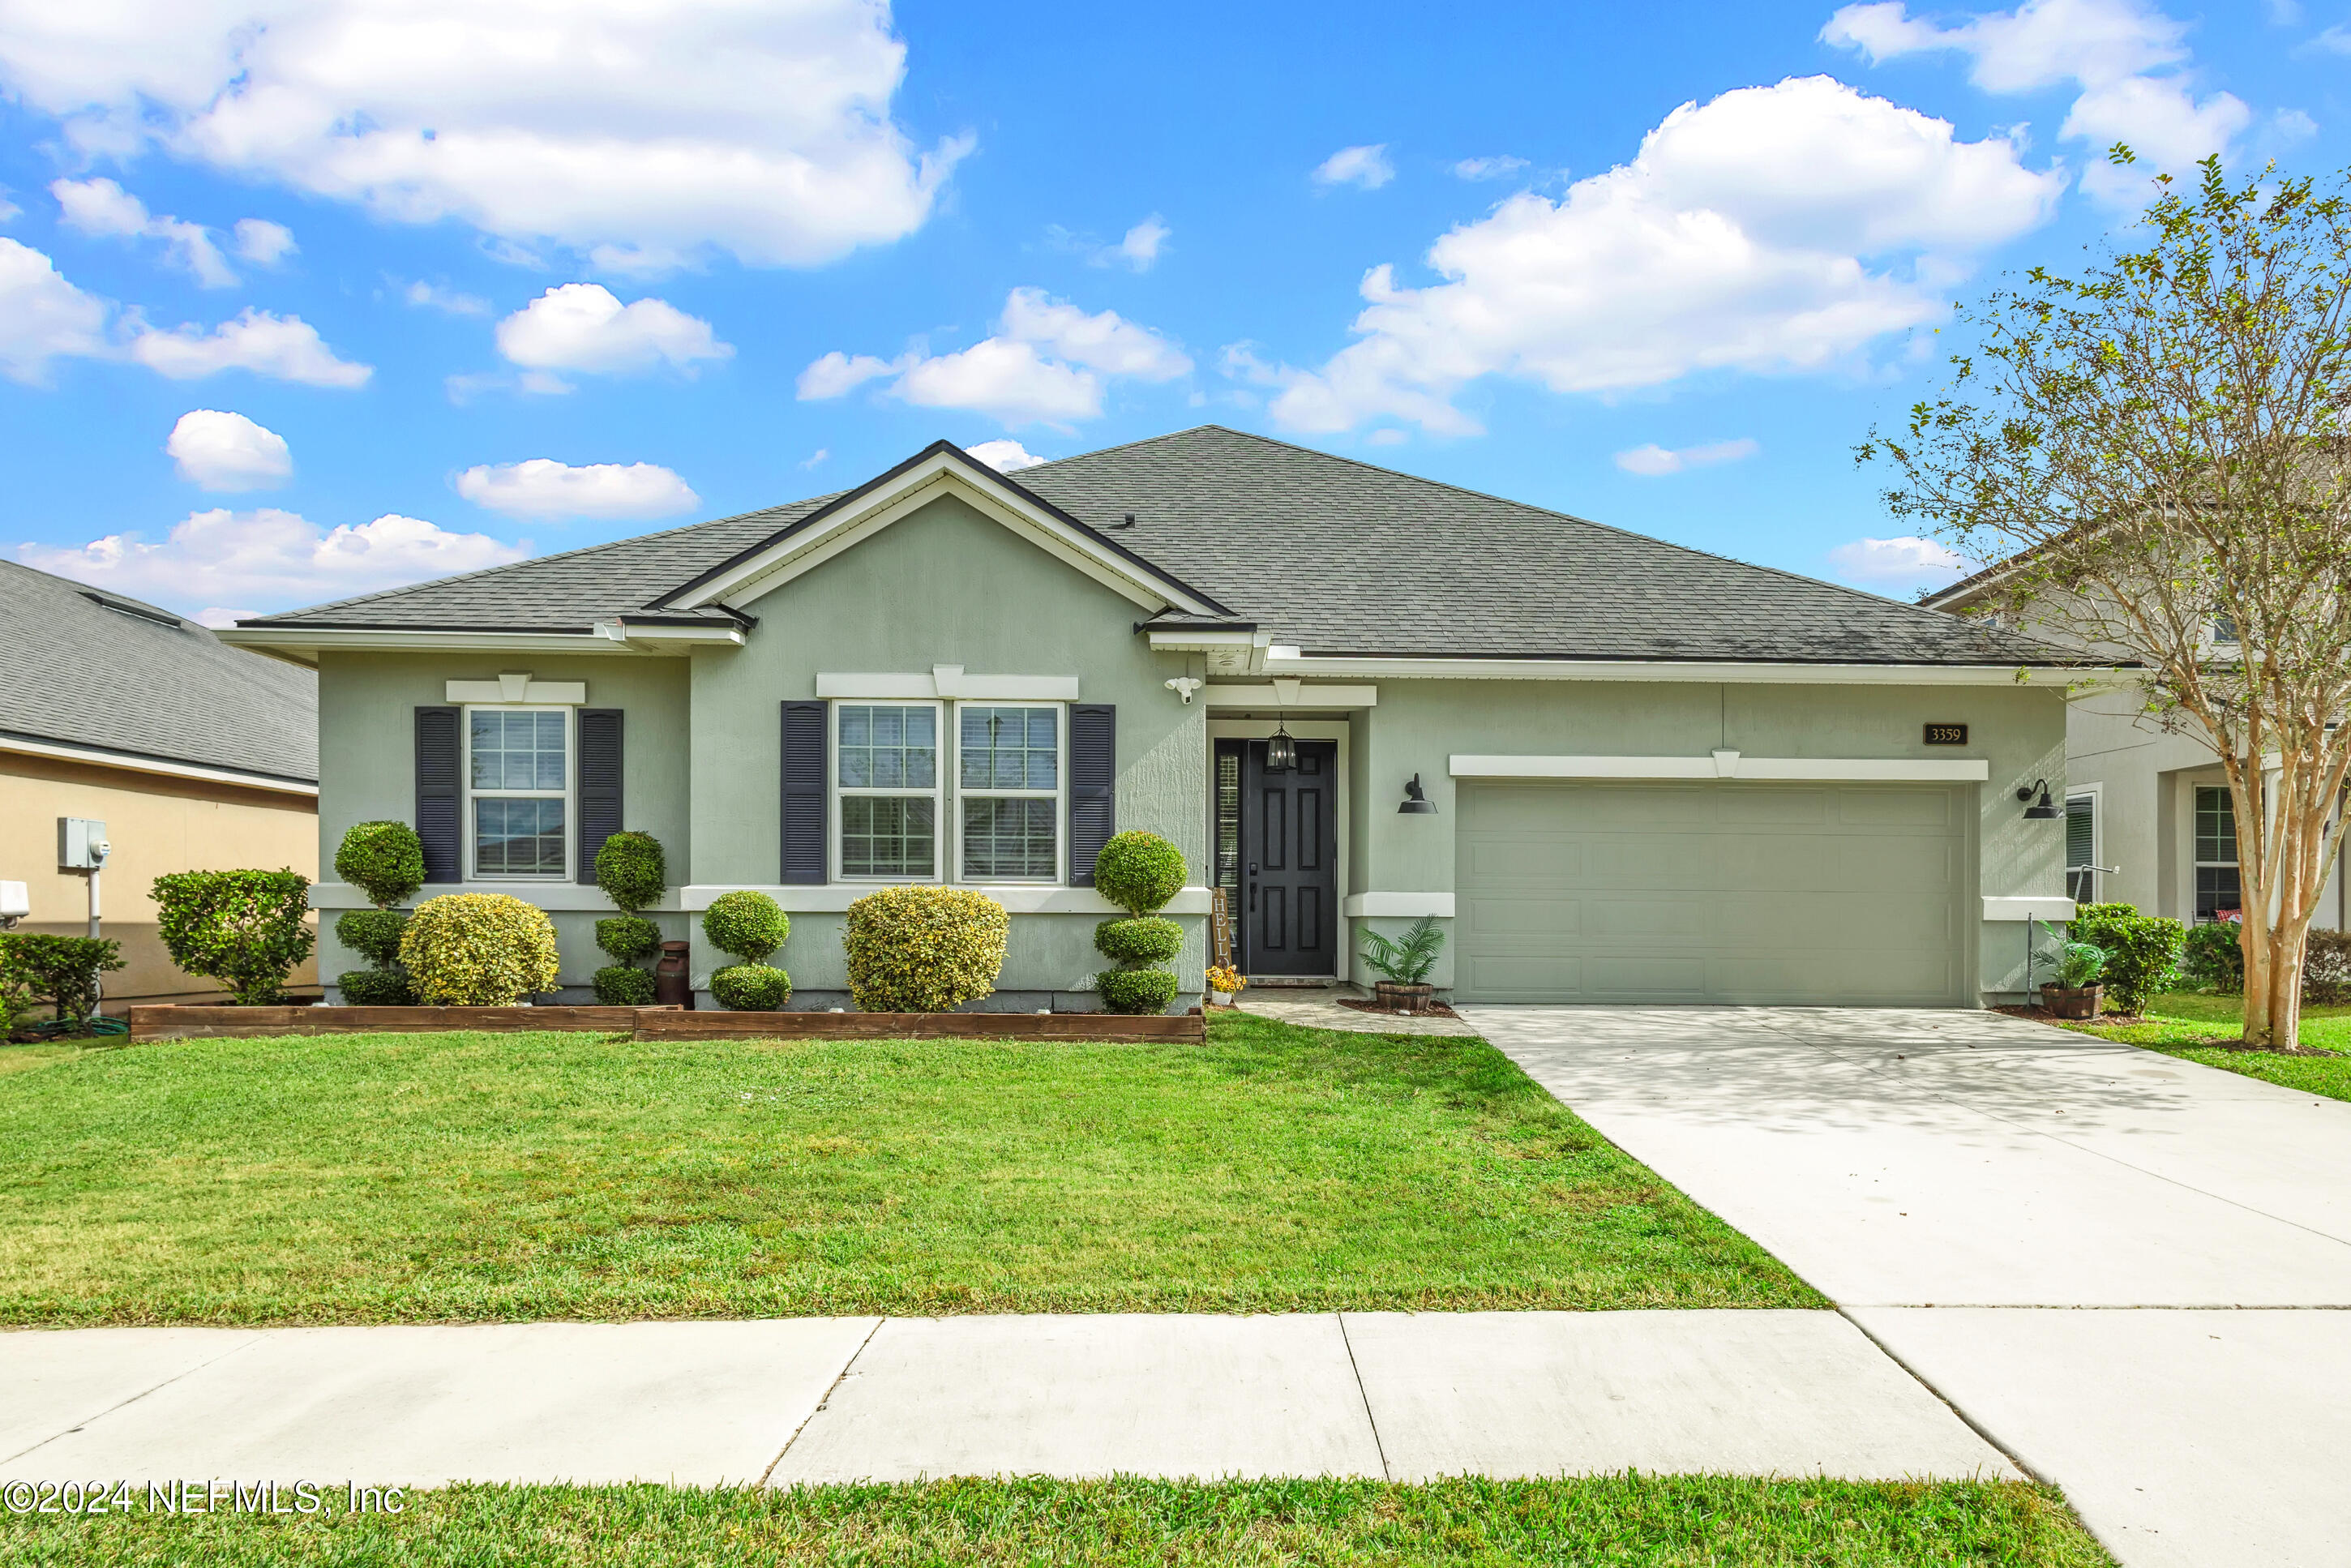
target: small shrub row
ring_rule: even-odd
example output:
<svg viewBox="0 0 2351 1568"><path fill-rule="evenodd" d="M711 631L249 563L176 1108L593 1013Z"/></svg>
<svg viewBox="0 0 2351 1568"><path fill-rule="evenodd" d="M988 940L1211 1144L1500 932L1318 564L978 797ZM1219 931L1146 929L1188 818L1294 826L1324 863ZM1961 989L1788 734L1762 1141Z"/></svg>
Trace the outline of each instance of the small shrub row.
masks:
<svg viewBox="0 0 2351 1568"><path fill-rule="evenodd" d="M54 1019L60 1023L89 1018L96 1011L99 997L99 975L125 967L118 942L109 939L27 933L0 934L0 1009L9 1030L22 1026L34 1000L47 998L54 1004Z"/></svg>

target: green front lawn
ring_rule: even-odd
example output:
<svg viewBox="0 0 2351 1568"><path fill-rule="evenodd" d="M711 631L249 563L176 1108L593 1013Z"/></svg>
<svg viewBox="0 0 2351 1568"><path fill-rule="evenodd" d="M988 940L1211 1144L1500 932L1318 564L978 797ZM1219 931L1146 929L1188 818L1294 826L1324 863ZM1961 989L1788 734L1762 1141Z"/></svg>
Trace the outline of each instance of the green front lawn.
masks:
<svg viewBox="0 0 2351 1568"><path fill-rule="evenodd" d="M1824 1306L1770 1255L1601 1138L1482 1040L1317 1031L1226 1014L1205 1046L956 1040L643 1043L590 1034L437 1034L183 1040L92 1051L0 1078L0 1323L292 1323L867 1313Z"/></svg>
<svg viewBox="0 0 2351 1568"><path fill-rule="evenodd" d="M2146 1009L2144 1024L2071 1023L2063 1026L2323 1096L2351 1101L2351 1006L2304 1007L2299 1034L2303 1046L2336 1053L2329 1056L2282 1055L2269 1052L2213 1049L2210 1042L2241 1039L2242 997L2172 992L2153 998Z"/></svg>
<svg viewBox="0 0 2351 1568"><path fill-rule="evenodd" d="M1893 1568L1999 1564L2002 1568L2111 1568L2112 1562L2052 1490L2018 1483L1924 1484L1625 1476L1533 1481L1452 1480L1420 1486L1357 1481L1171 1482L962 1481L778 1490L465 1487L411 1495L404 1513L316 1521L235 1516L9 1519L0 1529L0 1564L290 1568L346 1564L672 1565L742 1563L926 1568L935 1565L1175 1565L1511 1564L1677 1568Z"/></svg>

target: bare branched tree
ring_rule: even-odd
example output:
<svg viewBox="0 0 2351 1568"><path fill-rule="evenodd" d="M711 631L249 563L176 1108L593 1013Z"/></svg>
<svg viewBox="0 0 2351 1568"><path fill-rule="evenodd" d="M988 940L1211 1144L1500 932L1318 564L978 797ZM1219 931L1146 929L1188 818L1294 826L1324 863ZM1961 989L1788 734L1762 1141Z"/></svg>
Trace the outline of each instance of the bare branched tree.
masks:
<svg viewBox="0 0 2351 1568"><path fill-rule="evenodd" d="M2159 177L2154 204L2074 277L2037 268L1960 314L1979 340L1938 397L1916 404L1897 435L1875 431L1857 454L1900 471L1884 499L1896 515L1921 520L1968 556L2000 562L1977 603L2010 622L2077 640L2137 685L2149 716L2207 739L2228 774L2239 838L2247 1041L2289 1048L2296 1042L2305 936L2339 850L2351 712L2351 213L2342 191L2274 174L2232 186L2213 159L2189 190Z"/></svg>

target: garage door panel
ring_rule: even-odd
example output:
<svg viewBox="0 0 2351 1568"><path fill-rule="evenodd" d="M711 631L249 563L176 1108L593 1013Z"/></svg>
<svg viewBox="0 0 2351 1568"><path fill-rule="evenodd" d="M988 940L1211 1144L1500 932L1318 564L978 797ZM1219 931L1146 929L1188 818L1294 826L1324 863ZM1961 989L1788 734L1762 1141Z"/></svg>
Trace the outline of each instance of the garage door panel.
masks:
<svg viewBox="0 0 2351 1568"><path fill-rule="evenodd" d="M1964 1004L1970 797L1953 787L1778 785L1738 782L1465 785L1459 799L1456 994L1471 1001Z"/></svg>

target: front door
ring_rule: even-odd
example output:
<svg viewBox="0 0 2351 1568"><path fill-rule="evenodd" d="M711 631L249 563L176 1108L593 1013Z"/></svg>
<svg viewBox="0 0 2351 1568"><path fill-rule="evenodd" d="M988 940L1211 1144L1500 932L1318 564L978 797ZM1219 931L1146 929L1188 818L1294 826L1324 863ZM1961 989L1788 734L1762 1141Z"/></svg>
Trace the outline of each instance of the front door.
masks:
<svg viewBox="0 0 2351 1568"><path fill-rule="evenodd" d="M1238 926L1243 971L1253 977L1328 977L1336 974L1335 836L1336 742L1298 740L1296 768L1277 773L1265 768L1267 743L1249 741L1243 762Z"/></svg>

